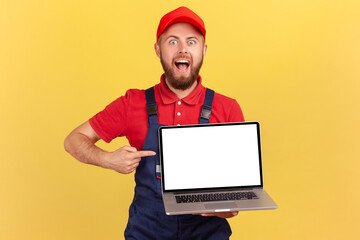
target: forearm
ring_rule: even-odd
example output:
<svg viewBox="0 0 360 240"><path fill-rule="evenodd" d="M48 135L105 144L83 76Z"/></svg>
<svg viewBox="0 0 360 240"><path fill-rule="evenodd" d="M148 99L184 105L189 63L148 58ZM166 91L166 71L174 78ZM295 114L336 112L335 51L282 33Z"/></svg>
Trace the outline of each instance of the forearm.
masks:
<svg viewBox="0 0 360 240"><path fill-rule="evenodd" d="M66 138L64 143L65 149L68 152L75 158L81 162L98 166L108 168L106 161L106 155L109 153L96 146L95 143L90 140L87 136L81 133L77 132L73 132Z"/></svg>

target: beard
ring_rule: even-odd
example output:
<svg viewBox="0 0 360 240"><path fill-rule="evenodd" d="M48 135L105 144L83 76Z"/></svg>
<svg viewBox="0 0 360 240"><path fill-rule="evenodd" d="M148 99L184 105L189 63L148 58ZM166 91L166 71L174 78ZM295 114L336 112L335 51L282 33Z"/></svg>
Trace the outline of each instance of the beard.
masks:
<svg viewBox="0 0 360 240"><path fill-rule="evenodd" d="M188 77L180 76L182 77L176 77L175 74L175 70L171 68L168 64L164 62L161 53L160 54L160 60L167 80L170 85L175 89L181 90L185 90L191 87L197 79L203 62L203 56L199 63L195 65L191 65L189 66L190 70L190 76Z"/></svg>

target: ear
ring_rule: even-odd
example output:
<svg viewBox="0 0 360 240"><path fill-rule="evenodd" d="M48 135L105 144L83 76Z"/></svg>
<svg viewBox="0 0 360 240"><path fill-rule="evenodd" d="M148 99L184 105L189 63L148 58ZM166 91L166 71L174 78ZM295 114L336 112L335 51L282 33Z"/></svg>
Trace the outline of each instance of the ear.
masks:
<svg viewBox="0 0 360 240"><path fill-rule="evenodd" d="M157 56L160 58L160 48L158 42L154 44L154 48Z"/></svg>
<svg viewBox="0 0 360 240"><path fill-rule="evenodd" d="M204 44L203 53L203 55L204 57L207 51L207 44Z"/></svg>

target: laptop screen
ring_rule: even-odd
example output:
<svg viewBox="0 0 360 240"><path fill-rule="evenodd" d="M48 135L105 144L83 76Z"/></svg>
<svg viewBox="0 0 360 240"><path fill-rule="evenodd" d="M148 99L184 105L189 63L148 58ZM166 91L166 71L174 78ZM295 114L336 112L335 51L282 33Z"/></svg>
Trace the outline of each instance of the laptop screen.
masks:
<svg viewBox="0 0 360 240"><path fill-rule="evenodd" d="M246 122L242 123L211 124L203 125L169 126L159 128L159 134L160 150L163 190L166 191L198 189L208 189L221 188L262 186L261 157L259 126L259 122Z"/></svg>

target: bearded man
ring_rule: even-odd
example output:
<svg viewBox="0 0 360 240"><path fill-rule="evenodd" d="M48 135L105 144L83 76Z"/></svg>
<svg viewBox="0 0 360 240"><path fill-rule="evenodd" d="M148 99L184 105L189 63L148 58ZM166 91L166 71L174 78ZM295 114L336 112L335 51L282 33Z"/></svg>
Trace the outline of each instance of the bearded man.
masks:
<svg viewBox="0 0 360 240"><path fill-rule="evenodd" d="M129 174L135 171L135 180L136 184L134 199L130 207L128 223L125 232L125 239L138 239L142 240L151 239L228 239L231 234L231 230L226 218L236 216L239 212L226 212L210 214L166 216L161 194L161 177L159 172L158 143L157 129L162 125L183 125L205 123L238 122L245 121L239 104L233 99L224 96L204 87L199 73L207 48L205 41L206 32L203 20L191 10L185 7L180 7L168 13L161 18L156 35L155 51L161 62L164 72L160 79L160 83L146 90L131 89L106 107L106 108L72 131L65 140L65 149L79 161L114 170L123 174ZM108 142L119 136L126 136L131 146L124 146L113 152L105 151L94 145L100 139ZM201 113L204 102L211 109L211 115L206 117Z"/></svg>

